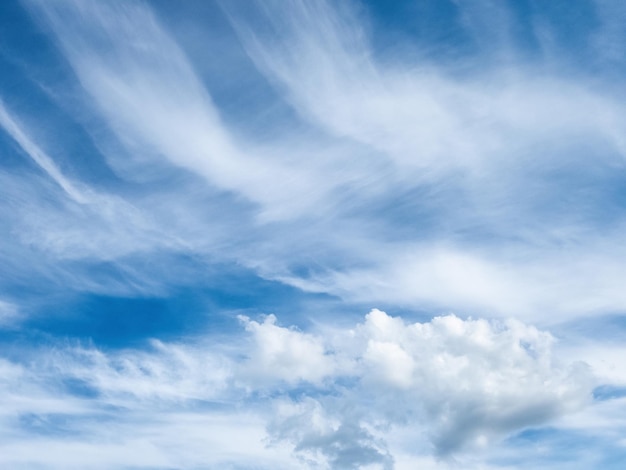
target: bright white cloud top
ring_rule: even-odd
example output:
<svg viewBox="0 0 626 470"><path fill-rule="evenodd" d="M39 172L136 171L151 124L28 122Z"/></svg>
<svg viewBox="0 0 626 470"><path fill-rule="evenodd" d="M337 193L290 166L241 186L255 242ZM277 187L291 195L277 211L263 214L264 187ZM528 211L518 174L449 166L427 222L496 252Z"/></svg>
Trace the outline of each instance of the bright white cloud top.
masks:
<svg viewBox="0 0 626 470"><path fill-rule="evenodd" d="M63 0L26 0L0 5L0 195L0 436L0 466L10 468L463 469L621 469L626 461L626 366L626 288L625 200L626 112L624 94L626 10L619 1L326 1L322 0L190 2Z"/></svg>

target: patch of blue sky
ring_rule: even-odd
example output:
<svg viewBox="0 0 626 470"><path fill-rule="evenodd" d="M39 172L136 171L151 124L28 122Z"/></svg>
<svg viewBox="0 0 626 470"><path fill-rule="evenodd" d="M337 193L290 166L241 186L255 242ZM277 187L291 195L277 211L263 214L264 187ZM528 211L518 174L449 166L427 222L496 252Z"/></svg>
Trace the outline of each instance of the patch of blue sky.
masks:
<svg viewBox="0 0 626 470"><path fill-rule="evenodd" d="M137 297L127 298L84 295L64 308L67 313L59 313L52 317L43 312L28 326L57 335L92 339L96 345L109 347L113 345L130 346L134 342L151 338L170 340L197 334L212 336L237 333L242 330L235 316L241 314L256 316L268 313L274 313L297 320L300 310L301 297L312 299L315 295L302 295L295 289L276 282L266 281L250 273L230 273L224 268L211 284L205 277L204 284L193 289L188 287L170 288L170 292L162 297Z"/></svg>
<svg viewBox="0 0 626 470"><path fill-rule="evenodd" d="M606 385L600 385L593 390L594 399L599 401L610 400L612 399L626 397L626 386Z"/></svg>
<svg viewBox="0 0 626 470"><path fill-rule="evenodd" d="M411 52L427 62L448 65L450 73L460 73L495 64L520 63L540 70L553 62L555 57L548 54L558 52L563 65L572 60L577 68L583 59L589 64L597 64L597 56L590 48L590 40L601 27L597 9L591 1L577 1L566 4L555 2L537 2L529 0L496 2L486 1L475 2L470 6L449 0L440 1L429 0L421 2L398 1L391 4L380 1L368 2L367 9L371 14L375 41L374 48L384 45L380 50L380 59L393 62L395 52L413 44L415 48Z"/></svg>
<svg viewBox="0 0 626 470"><path fill-rule="evenodd" d="M59 291L60 285L40 279L32 286L23 284L8 288L5 281L5 292L18 299L28 298L22 305L27 316L22 325L23 330L35 338L47 335L51 337L91 341L98 346L107 347L141 346L142 342L150 338L168 340L197 335L221 336L240 332L241 327L235 316L242 314L254 317L265 314L273 313L294 323L306 326L308 313L329 310L328 315L338 310L337 301L325 294L303 293L297 289L279 282L263 279L252 271L239 266L226 264L208 265L185 256L162 256L136 260L132 263L135 272L130 276L115 264L93 264L82 267L71 266L71 272L88 278L100 288L100 293L80 284L73 290ZM131 287L120 292L119 283L126 283ZM150 278L148 287L143 284L144 278ZM362 308L357 313L362 317Z"/></svg>
<svg viewBox="0 0 626 470"><path fill-rule="evenodd" d="M602 315L597 315L590 318L583 318L568 322L563 322L555 332L558 337L562 337L564 341L568 341L586 337L595 338L601 338L607 344L620 344L626 340L626 317L623 312L608 312Z"/></svg>
<svg viewBox="0 0 626 470"><path fill-rule="evenodd" d="M84 380L69 377L61 380L61 388L67 393L74 396L87 399L96 399L101 395L98 389Z"/></svg>
<svg viewBox="0 0 626 470"><path fill-rule="evenodd" d="M29 435L34 439L43 436L53 436L66 439L75 437L80 433L80 429L76 429L76 425L80 420L73 416L62 414L43 414L26 413L19 416L16 426L17 430ZM104 424L107 421L106 416L100 414L96 416L90 416L87 420L102 419Z"/></svg>
<svg viewBox="0 0 626 470"><path fill-rule="evenodd" d="M494 459L492 463L498 465L511 465L515 468L525 468L530 467L540 469L570 469L602 468L619 469L626 461L626 451L621 443L608 440L596 435L582 431L575 431L551 428L527 430L505 442L510 449L516 449L515 456L503 457Z"/></svg>

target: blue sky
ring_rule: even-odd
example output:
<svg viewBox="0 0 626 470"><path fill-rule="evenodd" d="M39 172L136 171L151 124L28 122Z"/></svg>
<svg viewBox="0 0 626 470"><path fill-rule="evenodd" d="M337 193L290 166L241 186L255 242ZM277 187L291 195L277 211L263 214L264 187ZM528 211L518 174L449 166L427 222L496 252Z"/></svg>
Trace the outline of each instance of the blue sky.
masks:
<svg viewBox="0 0 626 470"><path fill-rule="evenodd" d="M626 7L616 0L490 1L157 1L25 0L0 3L0 437L1 468L237 469L621 469L626 461L626 350L625 137Z"/></svg>

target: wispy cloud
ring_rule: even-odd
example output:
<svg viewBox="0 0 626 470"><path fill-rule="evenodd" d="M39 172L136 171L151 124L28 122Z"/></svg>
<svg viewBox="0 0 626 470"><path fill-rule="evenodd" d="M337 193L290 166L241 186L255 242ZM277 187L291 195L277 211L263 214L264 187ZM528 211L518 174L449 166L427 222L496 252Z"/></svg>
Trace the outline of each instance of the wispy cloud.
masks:
<svg viewBox="0 0 626 470"><path fill-rule="evenodd" d="M191 251L220 255L226 239L234 237L242 241L230 244L228 257L258 270L262 275L302 287L366 301L400 301L407 305L540 318L547 309L558 317L623 307L620 286L610 287L621 263L606 261L624 257L619 248L622 214L602 187L620 188L609 172L622 160L624 111L609 89L601 89L581 77L561 74L512 60L459 74L430 60L390 56L383 61L372 50L366 29L359 25L350 7L339 13L325 2L254 5L261 21L225 4L227 13L254 63L302 117L325 134L322 142L304 138L259 144L254 138L228 128L203 83L184 53L148 7L141 4L31 3L35 13L52 29L83 87L137 164L135 173L164 160L203 176L213 186L253 205L245 209L235 204L229 207L234 219L203 223L200 207L188 215L199 229L220 236L208 244L179 226L172 235ZM184 192L195 190L187 185L165 204L180 214L191 212ZM317 272L306 278L293 273L308 260L302 253L316 257ZM474 35L471 22L481 14L461 8L463 24ZM143 206L141 215L162 222L159 208ZM593 219L606 204L614 214L613 221ZM400 221L383 208L399 204L404 204ZM255 232L252 250L239 227ZM593 228L599 223L604 234L601 241ZM576 298L564 294L575 283ZM111 163L119 167L119 157L109 156Z"/></svg>
<svg viewBox="0 0 626 470"><path fill-rule="evenodd" d="M13 303L2 300L0 300L0 328L4 328L16 326L22 318L22 316L17 306Z"/></svg>
<svg viewBox="0 0 626 470"><path fill-rule="evenodd" d="M23 131L21 127L7 111L3 103L0 100L0 124L9 135L13 138L29 157L57 183L66 193L71 198L77 202L82 203L86 201L85 195L71 182L62 174L55 164L53 160L40 149Z"/></svg>

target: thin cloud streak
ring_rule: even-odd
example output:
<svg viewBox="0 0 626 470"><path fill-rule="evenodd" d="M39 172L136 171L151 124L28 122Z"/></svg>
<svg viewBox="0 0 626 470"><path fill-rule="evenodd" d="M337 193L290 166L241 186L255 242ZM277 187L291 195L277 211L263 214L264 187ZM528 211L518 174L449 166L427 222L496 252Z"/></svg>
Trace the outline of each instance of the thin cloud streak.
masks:
<svg viewBox="0 0 626 470"><path fill-rule="evenodd" d="M26 154L60 186L70 198L79 203L83 203L87 202L87 198L85 194L63 175L52 159L37 146L24 132L21 126L15 120L7 110L1 99L0 101L0 123L6 132L10 135Z"/></svg>

